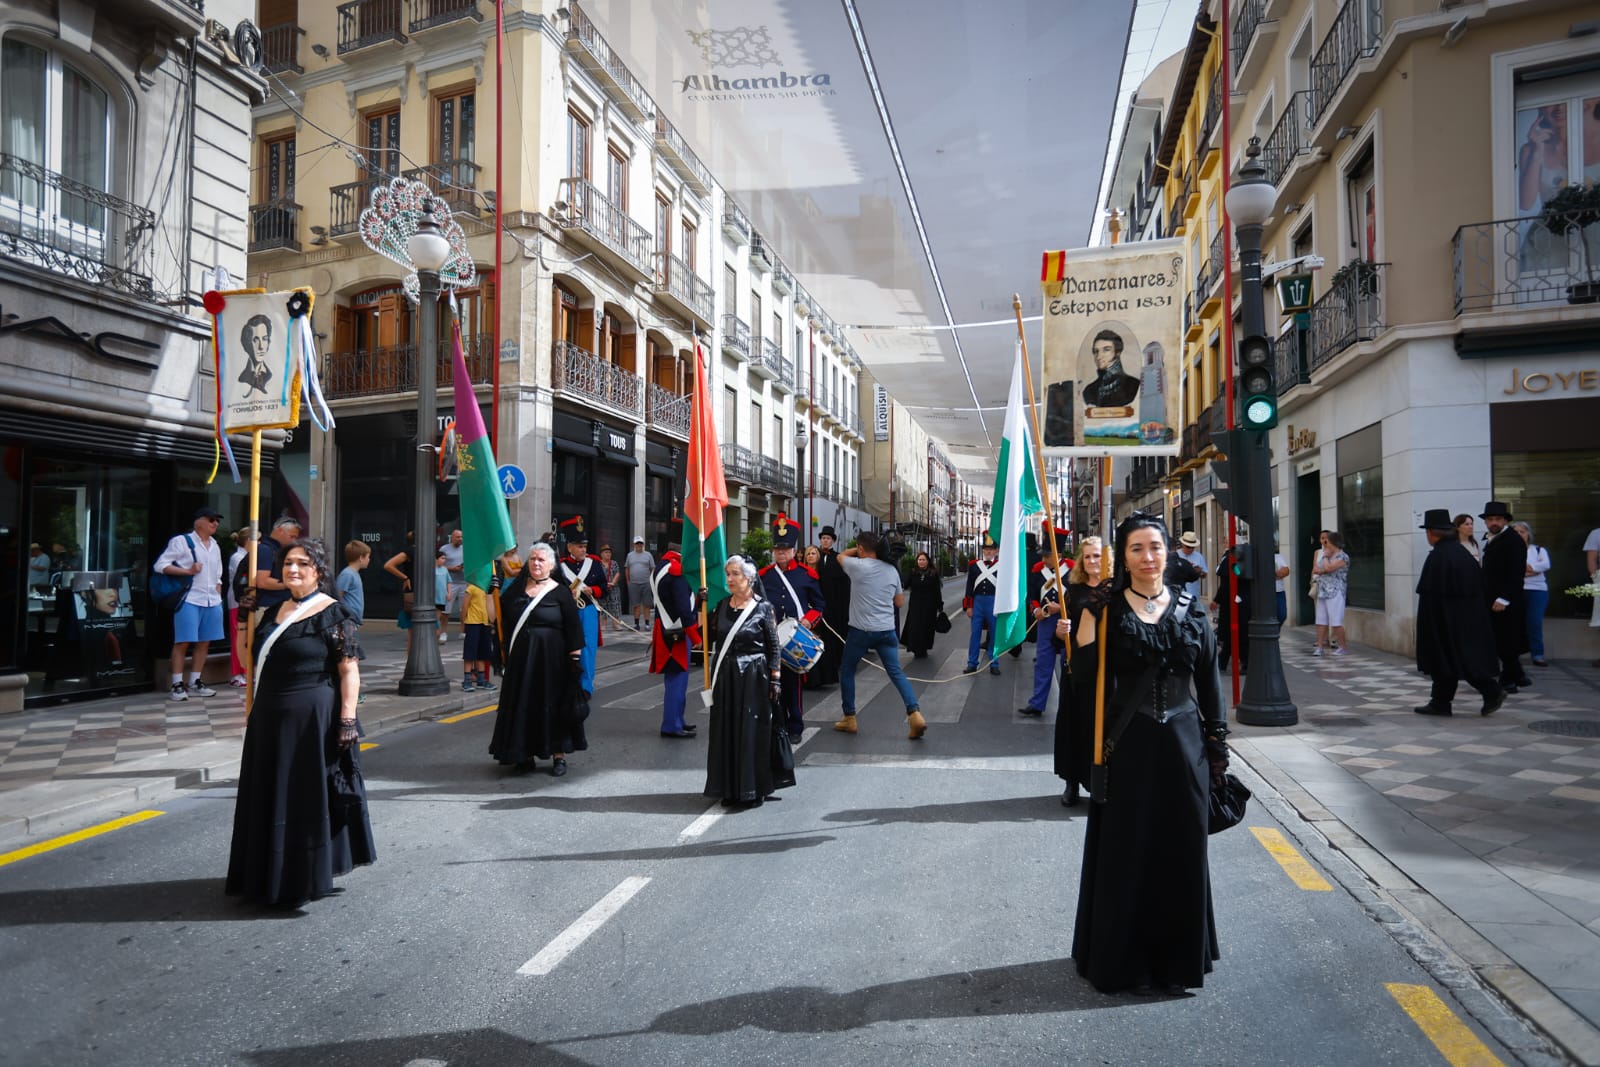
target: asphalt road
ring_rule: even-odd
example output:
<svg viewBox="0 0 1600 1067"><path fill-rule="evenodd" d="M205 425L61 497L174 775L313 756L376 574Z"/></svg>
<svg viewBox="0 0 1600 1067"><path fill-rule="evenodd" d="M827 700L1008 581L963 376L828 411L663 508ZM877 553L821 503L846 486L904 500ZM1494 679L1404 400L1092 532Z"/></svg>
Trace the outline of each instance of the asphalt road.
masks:
<svg viewBox="0 0 1600 1067"><path fill-rule="evenodd" d="M1102 996L1077 977L1069 953L1085 809L1064 809L1050 766L1050 723L1016 716L1031 679L1031 650L1003 671L923 688L928 738L907 741L902 709L878 672L863 670L858 737L834 734L837 689L810 700L797 786L759 809L731 812L703 797L705 743L659 738L659 682L634 664L601 672L587 752L573 755L569 776L509 775L486 755L493 713L384 734L364 756L380 861L342 879L343 893L289 914L260 911L222 896L234 796L226 785L180 795L146 821L0 867L0 973L6 974L0 1064L488 1065L527 1064L1428 1064L1559 1063L1269 794L1252 803L1247 824L1212 839L1212 875L1223 958L1196 997ZM1302 889L1254 831L1278 831L1303 880L1320 875L1328 889ZM952 633L914 675L955 674L965 658Z"/></svg>

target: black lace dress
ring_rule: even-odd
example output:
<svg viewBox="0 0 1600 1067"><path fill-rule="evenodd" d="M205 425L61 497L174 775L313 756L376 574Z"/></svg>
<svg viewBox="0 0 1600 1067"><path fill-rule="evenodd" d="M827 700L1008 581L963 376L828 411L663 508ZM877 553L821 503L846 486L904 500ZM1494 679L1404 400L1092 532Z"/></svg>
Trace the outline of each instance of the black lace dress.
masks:
<svg viewBox="0 0 1600 1067"><path fill-rule="evenodd" d="M731 607L731 598L724 598L711 618L714 639L713 664L725 643L732 642L713 679L707 777L704 794L731 802L755 802L769 796L777 789L795 784L793 772L775 768L779 746L788 744L781 725L775 731L769 691L772 672L779 670L780 660L775 618L771 604L763 599L756 602L754 611L735 632L734 628L741 612Z"/></svg>
<svg viewBox="0 0 1600 1067"><path fill-rule="evenodd" d="M570 653L582 649L584 641L576 604L569 589L558 581L539 601L518 632L518 624L531 600L526 579L515 579L500 594L501 617L506 628L506 665L489 752L502 764L514 765L588 749L584 723L575 716L578 682L570 664Z"/></svg>
<svg viewBox="0 0 1600 1067"><path fill-rule="evenodd" d="M1070 670L1059 691L1057 717L1054 730L1054 771L1057 776L1068 782L1076 782L1086 791L1089 787L1089 769L1092 761L1095 684L1097 668L1097 645L1092 643L1079 647L1075 636L1069 638ZM1075 635L1081 631L1094 590L1084 582L1066 586L1067 614Z"/></svg>
<svg viewBox="0 0 1600 1067"><path fill-rule="evenodd" d="M1176 590L1166 610L1155 623L1142 623L1120 593L1113 595L1107 632L1096 635L1107 644L1106 736L1113 744L1107 763L1107 801L1090 804L1072 953L1079 972L1104 993L1153 986L1156 990L1199 987L1219 955L1213 917L1207 853L1210 773L1203 745L1201 722L1223 718L1214 636L1203 613L1192 604L1179 622Z"/></svg>
<svg viewBox="0 0 1600 1067"><path fill-rule="evenodd" d="M337 603L288 625L258 667L259 677L243 744L226 892L264 904L295 906L331 893L334 878L375 860L376 852L359 764L359 745L340 749L338 671L341 660L360 657L357 625L343 606ZM256 630L256 655L280 624L269 621Z"/></svg>

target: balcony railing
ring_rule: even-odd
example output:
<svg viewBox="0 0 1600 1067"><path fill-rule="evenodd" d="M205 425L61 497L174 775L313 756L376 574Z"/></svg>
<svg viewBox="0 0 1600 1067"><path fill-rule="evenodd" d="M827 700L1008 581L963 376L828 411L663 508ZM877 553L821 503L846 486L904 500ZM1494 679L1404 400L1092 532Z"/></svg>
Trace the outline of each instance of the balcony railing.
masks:
<svg viewBox="0 0 1600 1067"><path fill-rule="evenodd" d="M250 206L251 223L248 251L254 253L277 249L300 251L298 236L298 217L302 206L288 200L281 199Z"/></svg>
<svg viewBox="0 0 1600 1067"><path fill-rule="evenodd" d="M796 491L797 477L795 469L773 457L762 454L757 457L757 465L755 473L756 484L782 494L792 494Z"/></svg>
<svg viewBox="0 0 1600 1067"><path fill-rule="evenodd" d="M337 53L342 56L361 49L388 42L404 43L407 39L403 30L405 22L402 10L402 0L352 0L337 7Z"/></svg>
<svg viewBox="0 0 1600 1067"><path fill-rule="evenodd" d="M1544 220L1533 217L1486 222L1459 227L1453 238L1455 313L1522 307L1590 303L1600 299L1600 222L1588 222L1583 216L1567 215Z"/></svg>
<svg viewBox="0 0 1600 1067"><path fill-rule="evenodd" d="M16 156L0 154L0 254L64 275L146 299L153 295L155 213Z"/></svg>
<svg viewBox="0 0 1600 1067"><path fill-rule="evenodd" d="M795 282L791 273L781 261L774 261L771 278L771 287L775 294L784 295L794 292Z"/></svg>
<svg viewBox="0 0 1600 1067"><path fill-rule="evenodd" d="M633 121L646 121L656 113L654 103L644 88L599 33L585 11L575 2L569 2L570 20L567 36L568 46L576 51L590 71L600 76L599 79Z"/></svg>
<svg viewBox="0 0 1600 1067"><path fill-rule="evenodd" d="M655 287L657 292L664 293L691 312L704 323L709 324L713 314L713 293L709 285L691 270L685 261L669 253L656 253L656 270Z"/></svg>
<svg viewBox="0 0 1600 1067"><path fill-rule="evenodd" d="M793 367L789 360L783 357L778 343L771 338L761 338L758 348L758 355L752 359L752 368L763 377L786 383L793 378Z"/></svg>
<svg viewBox="0 0 1600 1067"><path fill-rule="evenodd" d="M1221 114L1221 67L1214 73L1209 85L1206 106L1203 116L1200 137L1198 155L1203 156L1213 148L1217 147L1214 137Z"/></svg>
<svg viewBox="0 0 1600 1067"><path fill-rule="evenodd" d="M751 269L763 273L767 273L771 271L774 258L764 240L759 233L752 233L750 241L749 258Z"/></svg>
<svg viewBox="0 0 1600 1067"><path fill-rule="evenodd" d="M368 205L374 192L388 177L384 176L376 178L366 178L330 188L330 210L329 235L336 238L358 232L360 214Z"/></svg>
<svg viewBox="0 0 1600 1067"><path fill-rule="evenodd" d="M1315 371L1351 345L1372 339L1384 328L1381 289L1383 271L1389 264L1357 261L1336 274L1328 291L1314 302L1310 310L1310 370Z"/></svg>
<svg viewBox="0 0 1600 1067"><path fill-rule="evenodd" d="M261 29L263 70L268 74L293 72L298 74L304 72L298 58L299 41L305 31L296 24L287 23Z"/></svg>
<svg viewBox="0 0 1600 1067"><path fill-rule="evenodd" d="M1266 171L1266 178L1275 185L1279 184L1297 157L1311 151L1309 136L1313 121L1312 90L1301 90L1292 94L1262 148L1261 161Z"/></svg>
<svg viewBox="0 0 1600 1067"><path fill-rule="evenodd" d="M483 17L476 0L408 0L411 10L409 25L410 32L414 34L443 25L463 20L482 21Z"/></svg>
<svg viewBox="0 0 1600 1067"><path fill-rule="evenodd" d="M751 359L751 338L749 326L736 315L725 313L722 319L722 347L725 352L747 362Z"/></svg>
<svg viewBox="0 0 1600 1067"><path fill-rule="evenodd" d="M652 382L647 388L647 420L651 426L674 434L685 439L689 437L691 414L691 397L678 395Z"/></svg>
<svg viewBox="0 0 1600 1067"><path fill-rule="evenodd" d="M1278 394L1282 396L1297 385L1309 384L1311 367L1310 352L1300 344L1302 336L1309 338L1308 332L1295 329L1280 334L1274 343L1274 351Z"/></svg>
<svg viewBox="0 0 1600 1067"><path fill-rule="evenodd" d="M624 368L607 362L572 343L557 340L553 349L553 387L556 392L590 402L601 403L636 417L643 415L643 381L638 375Z"/></svg>
<svg viewBox="0 0 1600 1067"><path fill-rule="evenodd" d="M417 391L417 349L411 344L329 353L323 359L323 391L330 401L389 395ZM493 378L495 349L491 333L464 337L464 348L469 376L475 384L486 384ZM436 384L439 389L453 388L454 383L454 363L448 344L440 343L436 355Z"/></svg>
<svg viewBox="0 0 1600 1067"><path fill-rule="evenodd" d="M1243 67L1243 59L1257 30L1264 19L1266 0L1244 0L1239 6L1232 27L1233 70L1238 71Z"/></svg>
<svg viewBox="0 0 1600 1067"><path fill-rule="evenodd" d="M1312 58L1310 68L1313 94L1308 126L1313 126L1332 103L1339 88L1357 62L1376 53L1384 32L1383 0L1346 0L1325 37Z"/></svg>
<svg viewBox="0 0 1600 1067"><path fill-rule="evenodd" d="M1224 254L1224 230L1219 226L1211 241L1209 251L1209 262L1211 269L1210 287L1202 289L1202 293L1207 296L1211 295L1211 287L1218 285L1225 277L1227 264Z"/></svg>
<svg viewBox="0 0 1600 1067"><path fill-rule="evenodd" d="M1203 305L1210 292L1214 276L1214 261L1208 259L1201 264L1197 271L1194 286L1194 294L1197 298L1199 304Z"/></svg>
<svg viewBox="0 0 1600 1067"><path fill-rule="evenodd" d="M729 443L721 445L724 473L727 479L746 485L758 484L760 469L759 458L754 451L739 445Z"/></svg>
<svg viewBox="0 0 1600 1067"><path fill-rule="evenodd" d="M749 243L751 236L751 227L748 220L740 208L729 199L725 205L722 223L723 232L731 239L741 244Z"/></svg>
<svg viewBox="0 0 1600 1067"><path fill-rule="evenodd" d="M469 160L455 160L447 162L435 163L402 172L405 178L420 182L449 205L452 214L464 214L476 217L482 212L478 183L483 168Z"/></svg>
<svg viewBox="0 0 1600 1067"><path fill-rule="evenodd" d="M580 178L566 178L559 183L559 198L568 205L565 215L558 215L557 221L569 228L578 228L596 238L646 277L653 277L652 238L648 232L590 182Z"/></svg>
<svg viewBox="0 0 1600 1067"><path fill-rule="evenodd" d="M655 130L657 147L665 150L669 161L684 180L689 183L698 196L709 196L713 184L709 171L665 115L658 111L655 117Z"/></svg>

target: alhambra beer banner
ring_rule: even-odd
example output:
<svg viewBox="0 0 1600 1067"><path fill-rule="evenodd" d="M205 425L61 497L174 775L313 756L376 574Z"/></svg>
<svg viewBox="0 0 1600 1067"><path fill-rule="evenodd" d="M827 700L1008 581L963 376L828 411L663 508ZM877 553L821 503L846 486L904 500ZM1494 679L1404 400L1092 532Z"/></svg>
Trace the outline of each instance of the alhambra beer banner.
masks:
<svg viewBox="0 0 1600 1067"><path fill-rule="evenodd" d="M1177 455L1181 428L1182 324L1184 249L1179 239L1045 253L1043 275L1043 443L1047 455Z"/></svg>

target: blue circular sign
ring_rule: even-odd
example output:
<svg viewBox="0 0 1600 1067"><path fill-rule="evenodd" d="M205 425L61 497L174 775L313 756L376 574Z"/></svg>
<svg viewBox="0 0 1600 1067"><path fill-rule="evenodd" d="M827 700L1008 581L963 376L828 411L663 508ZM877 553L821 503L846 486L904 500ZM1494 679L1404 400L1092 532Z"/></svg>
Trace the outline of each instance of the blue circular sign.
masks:
<svg viewBox="0 0 1600 1067"><path fill-rule="evenodd" d="M527 477L520 467L510 464L500 465L497 471L497 479L506 499L513 499L521 495L527 489Z"/></svg>

